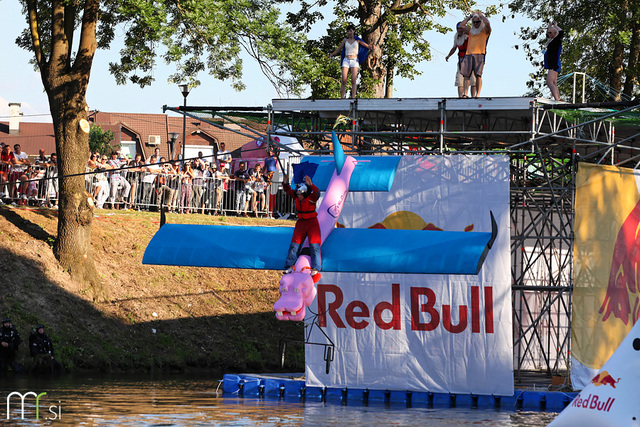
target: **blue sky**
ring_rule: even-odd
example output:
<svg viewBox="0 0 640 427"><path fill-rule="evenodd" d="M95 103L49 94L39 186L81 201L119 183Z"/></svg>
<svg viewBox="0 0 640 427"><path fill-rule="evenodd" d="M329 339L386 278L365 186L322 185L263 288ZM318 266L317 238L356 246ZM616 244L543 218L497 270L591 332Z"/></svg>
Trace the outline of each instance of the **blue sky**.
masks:
<svg viewBox="0 0 640 427"><path fill-rule="evenodd" d="M0 0L0 24L5 61L0 71L0 120L8 121L8 102L20 102L25 121L50 122L48 102L38 75L28 63L31 54L15 45L14 40L26 25L17 0ZM151 86L141 89L134 85L117 85L108 71L108 63L116 58L119 49L113 48L109 51L99 50L96 55L86 100L90 108L108 112L161 113L163 105L178 106L184 102L177 86L167 83L167 78L172 71L170 67L160 63L154 74L156 80ZM526 22L523 18L510 19L503 23L500 15L491 19L492 27L483 79L482 96L522 96L526 91L526 82L530 73L534 71L521 50L513 47L521 42L515 34ZM453 84L456 64L454 56L446 63L444 58L453 44L453 32L443 35L434 32L426 35L433 48L433 60L419 64L422 75L413 80L396 79L394 97L454 97L458 94ZM228 83L216 80L204 73L200 77L202 85L193 89L188 98L188 105L209 106L266 106L278 94L247 57L245 64L244 79L247 89L237 93ZM452 27L463 18L460 13L450 13L441 22ZM325 29L318 25L309 35L321 35ZM119 36L125 31L119 28Z"/></svg>

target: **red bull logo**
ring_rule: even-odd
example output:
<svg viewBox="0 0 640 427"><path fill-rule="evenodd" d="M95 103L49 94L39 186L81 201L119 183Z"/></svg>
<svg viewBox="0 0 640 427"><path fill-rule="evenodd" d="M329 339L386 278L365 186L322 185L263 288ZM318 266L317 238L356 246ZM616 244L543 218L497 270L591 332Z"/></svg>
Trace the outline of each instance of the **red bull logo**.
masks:
<svg viewBox="0 0 640 427"><path fill-rule="evenodd" d="M572 407L576 407L604 412L609 412L615 400L615 398L610 397L606 400L600 400L600 396L590 394L585 397L583 397L579 394L573 401L571 404Z"/></svg>
<svg viewBox="0 0 640 427"><path fill-rule="evenodd" d="M640 312L640 296L638 280L636 269L640 262L640 235L637 231L640 224L640 201L625 220L617 236L613 252L612 262L609 276L609 280L605 298L599 312L602 316L602 322L606 321L612 314L626 325L631 321L633 325L637 320Z"/></svg>
<svg viewBox="0 0 640 427"><path fill-rule="evenodd" d="M614 389L616 388L616 384L620 381L620 377L616 380L607 372L609 371L602 371L594 377L591 381L595 386L607 385L613 387Z"/></svg>

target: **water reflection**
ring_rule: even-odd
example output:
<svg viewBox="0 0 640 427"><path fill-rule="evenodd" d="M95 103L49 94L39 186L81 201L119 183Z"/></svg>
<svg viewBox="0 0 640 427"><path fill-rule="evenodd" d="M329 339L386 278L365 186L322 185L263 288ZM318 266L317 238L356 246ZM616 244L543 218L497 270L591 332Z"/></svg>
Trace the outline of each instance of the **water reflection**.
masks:
<svg viewBox="0 0 640 427"><path fill-rule="evenodd" d="M36 420L35 397L27 397L25 401L24 419L21 419L20 399L16 395L12 398L8 420L6 401L7 396L14 391L41 393L38 417L39 425L52 426L209 426L214 425L237 426L262 425L268 426L341 425L414 425L449 426L475 425L498 426L545 426L555 417L555 413L535 412L498 411L490 409L407 407L403 405L378 403L367 406L345 405L335 402L301 402L298 398L276 399L242 398L235 396L222 395L221 390L217 391L218 381L202 375L196 378L183 375L154 377L122 376L113 375L80 377L68 376L52 379L39 379L28 377L7 378L0 385L0 425L33 425Z"/></svg>

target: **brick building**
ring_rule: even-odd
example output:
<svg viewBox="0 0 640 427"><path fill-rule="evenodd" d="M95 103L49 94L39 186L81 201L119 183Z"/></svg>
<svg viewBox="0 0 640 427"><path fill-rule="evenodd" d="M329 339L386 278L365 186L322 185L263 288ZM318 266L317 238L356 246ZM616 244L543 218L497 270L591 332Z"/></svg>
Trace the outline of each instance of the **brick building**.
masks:
<svg viewBox="0 0 640 427"><path fill-rule="evenodd" d="M225 142L227 150L231 151L234 157L240 157L240 148L249 141L256 139L236 133L232 129L239 129L238 125L215 121L224 126L224 130L201 120L186 117L186 139L182 134L184 118L165 114L148 114L104 112L97 111L89 113L88 119L90 123L99 125L104 129L114 133L114 144L120 144L121 150L132 157L139 152L145 159L154 153L155 148L160 148L162 157L170 158L170 144L172 133L176 134L174 148L175 158L181 153L183 140L186 140L185 151L187 158L195 157L200 150L205 156L214 154L218 149L221 142ZM48 155L56 151L53 123L22 122L19 110L20 104L12 103L10 122L0 122L0 142L4 142L12 146L18 142L21 146L22 150L31 156L36 156L42 147ZM262 133L266 133L266 125L251 123L251 127Z"/></svg>

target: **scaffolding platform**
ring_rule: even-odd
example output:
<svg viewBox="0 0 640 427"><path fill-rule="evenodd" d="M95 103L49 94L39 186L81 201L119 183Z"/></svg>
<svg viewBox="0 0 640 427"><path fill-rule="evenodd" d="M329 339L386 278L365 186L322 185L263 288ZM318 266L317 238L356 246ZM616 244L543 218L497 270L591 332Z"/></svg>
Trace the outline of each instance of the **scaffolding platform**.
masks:
<svg viewBox="0 0 640 427"><path fill-rule="evenodd" d="M604 164L637 169L640 165L640 100L599 103L562 103L539 97L483 97L479 98L305 99L273 99L268 108L214 107L182 107L171 110L198 118L221 117L233 123L247 117L266 126L268 136L287 136L297 139L306 154L330 154L331 130L336 131L347 154L362 155L441 155L464 154L475 155L502 154L510 157L511 264L514 337L514 364L516 385L525 380L528 371L537 370L550 377L570 370L571 297L573 288L574 199L576 173L580 163ZM275 138L267 138L268 144L275 144ZM278 149L291 151L290 147L282 145Z"/></svg>
<svg viewBox="0 0 640 427"><path fill-rule="evenodd" d="M638 134L636 129L620 128L616 136L615 116L638 107L638 102L579 104L569 104L538 97L484 97L480 98L464 98L316 99L273 99L269 110L270 133L295 137L313 152L323 153L327 151L330 131L335 127L346 149L360 155L373 154L403 154L418 150L427 153L482 153L488 150L510 153L536 153L536 144L563 156L575 149L577 154L583 157L600 153L610 153L615 147L616 140L627 140ZM629 159L625 152L623 158Z"/></svg>
<svg viewBox="0 0 640 427"><path fill-rule="evenodd" d="M353 104L357 105L358 111L387 112L403 112L416 111L422 113L433 111L439 111L443 105L448 110L468 111L473 110L496 111L512 111L529 110L535 105L552 105L558 103L545 98L533 97L482 97L478 98L367 98L345 99L272 99L272 107L273 111L312 111L325 112L329 115L342 114L351 110Z"/></svg>

